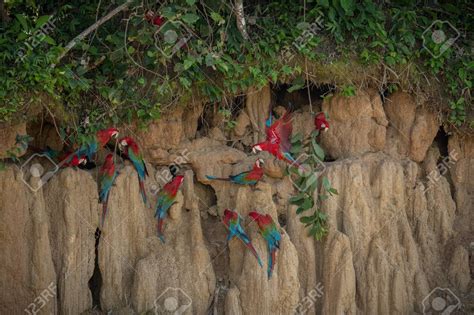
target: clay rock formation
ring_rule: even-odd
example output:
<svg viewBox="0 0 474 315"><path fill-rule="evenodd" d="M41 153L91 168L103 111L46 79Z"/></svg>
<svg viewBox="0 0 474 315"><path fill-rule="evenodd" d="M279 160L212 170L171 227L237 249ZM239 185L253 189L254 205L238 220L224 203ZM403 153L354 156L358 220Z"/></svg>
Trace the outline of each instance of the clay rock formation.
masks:
<svg viewBox="0 0 474 315"><path fill-rule="evenodd" d="M0 259L0 288L1 292L0 303L0 314L22 314L26 312L32 313L40 310L47 314L57 312L56 272L54 267L49 232L49 219L43 194L32 194L28 187L21 181L21 172L14 167L8 167L2 174L0 182L0 248L1 252ZM44 291L44 298L40 296Z"/></svg>
<svg viewBox="0 0 474 315"><path fill-rule="evenodd" d="M366 152L374 152L382 150L385 144L385 138L386 128L388 124L380 97L375 91L370 90L366 92L362 91L357 93L357 96L347 97L338 95L328 98L323 101L322 110L328 114L330 121L331 128L326 132L321 135L321 143L328 154L334 158L343 158L360 155Z"/></svg>
<svg viewBox="0 0 474 315"><path fill-rule="evenodd" d="M203 109L202 103L191 103L188 107L178 106L175 110L165 113L157 120L151 123L145 130L135 127L128 127L123 130L126 133L130 133L134 138L138 139L140 143L145 149L149 161L158 164L165 164L170 163L171 158L169 157L168 150L176 148L184 139L193 139L196 134L198 126L198 119L202 113Z"/></svg>
<svg viewBox="0 0 474 315"><path fill-rule="evenodd" d="M387 100L384 107L390 124L387 133L387 138L386 151L395 156L403 158L408 156L413 160L420 163L424 158L429 147L433 141L437 133L439 125L435 114L421 106L417 106L415 98L411 95L404 92L394 92Z"/></svg>
<svg viewBox="0 0 474 315"><path fill-rule="evenodd" d="M110 196L108 213L103 228L99 227L100 206L97 200L97 170L60 170L43 186L35 192L28 188L19 169L11 163L0 173L0 280L0 313L13 314L41 308L40 314L74 314L99 312L121 314L171 313L179 309L184 314L289 314L422 314L425 297L438 288L448 288L462 301L461 312L472 311L469 300L473 287L469 243L473 241L474 143L472 136L450 135L448 148L443 147L442 141L433 142L438 126L435 116L416 104L415 99L402 92L395 93L383 105L379 93L369 90L352 97L335 96L323 102L322 109L329 113L331 129L319 138L334 162L325 162L325 174L340 194L314 206L328 214L328 234L321 242L308 237L294 206L289 205L288 198L298 191L284 171L286 167L266 153L250 156L248 144L261 137L270 102L270 89L265 88L248 96L246 107L237 116L237 129L231 132L212 126L197 133L197 122L202 112L202 106L194 112L178 109L154 123L148 133L139 133L151 176L146 183L150 205L145 205L140 197L136 172L128 162L124 162ZM164 174L169 163L174 163L186 179L165 222L165 245L157 238L154 215L157 191L167 180ZM267 279L267 247L255 224L248 217L248 212L254 209L271 215L283 235L272 279ZM235 209L243 218L243 224L264 264L263 269L241 242L236 239L226 242L227 231L220 221L224 208ZM208 180L205 175L224 177L250 169L258 156L265 160L265 177L254 187L239 186L226 182ZM313 120L307 106L303 106L294 113L295 131L308 135L313 129Z"/></svg>
<svg viewBox="0 0 474 315"><path fill-rule="evenodd" d="M18 151L13 149L17 147L16 144L16 135L26 135L26 123L20 123L20 124L12 125L6 124L0 125L0 159L9 158L9 151L14 150L17 157L22 156L25 152L25 150Z"/></svg>

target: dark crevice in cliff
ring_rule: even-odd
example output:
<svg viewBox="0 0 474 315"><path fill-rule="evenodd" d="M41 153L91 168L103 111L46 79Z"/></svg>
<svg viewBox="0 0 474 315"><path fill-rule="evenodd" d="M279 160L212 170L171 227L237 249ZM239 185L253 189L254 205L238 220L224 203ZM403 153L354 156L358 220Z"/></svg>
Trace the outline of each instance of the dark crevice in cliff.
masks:
<svg viewBox="0 0 474 315"><path fill-rule="evenodd" d="M286 228L287 221L287 217L286 214L281 214L279 215L278 216L278 220L279 224L282 228Z"/></svg>
<svg viewBox="0 0 474 315"><path fill-rule="evenodd" d="M202 136L204 131L208 129L209 129L209 124L208 120L211 112L212 104L206 104L201 115L198 119L197 130L197 135L195 136Z"/></svg>
<svg viewBox="0 0 474 315"><path fill-rule="evenodd" d="M332 92L336 89L334 85L326 84L322 84L317 86L311 83L305 82L305 87L294 91L287 91L292 88L293 84L284 84L276 85L272 87L273 97L275 106L283 106L287 109L290 103L291 103L292 110L296 110L305 106L310 103L310 98L313 106L313 111L319 111L322 109L320 107L324 96ZM308 89L308 84L309 86L309 92Z"/></svg>
<svg viewBox="0 0 474 315"><path fill-rule="evenodd" d="M440 127L434 140L434 141L438 146L440 152L441 158L440 156L441 159L449 155L448 148L448 140L449 138L443 127Z"/></svg>
<svg viewBox="0 0 474 315"><path fill-rule="evenodd" d="M449 136L445 131L443 127L440 127L434 141L438 147L440 152L440 156L438 159L437 164L440 174L446 178L449 184L452 199L455 201L455 187L451 177L451 167L456 163L458 152L449 152L448 146Z"/></svg>
<svg viewBox="0 0 474 315"><path fill-rule="evenodd" d="M245 107L246 103L245 96L236 96L229 105L230 107L230 111L232 120L238 119L237 118L239 114Z"/></svg>
<svg viewBox="0 0 474 315"><path fill-rule="evenodd" d="M386 85L384 89L379 89L379 94L381 98L383 104L384 102L385 104L385 100L395 91L393 89L389 89Z"/></svg>
<svg viewBox="0 0 474 315"><path fill-rule="evenodd" d="M246 100L244 95L231 98L224 98L221 102L217 102L209 103L205 105L202 113L198 120L197 131L199 136L205 135L207 130L213 127L219 126L220 124L228 122L232 122L236 120L239 114L244 108L246 104Z"/></svg>
<svg viewBox="0 0 474 315"><path fill-rule="evenodd" d="M213 295L212 302L209 309L209 314L223 314L225 307L225 298L229 284L229 265L230 261L228 244L226 240L227 230L222 222L217 206L217 195L211 185L206 185L199 182L195 176L195 185L194 189L195 195L198 200L199 209L201 213L202 221L201 220L203 234L206 246L210 256L212 265L216 278L216 289Z"/></svg>
<svg viewBox="0 0 474 315"><path fill-rule="evenodd" d="M102 278L99 266L98 250L101 233L100 228L97 228L95 234L95 261L93 274L88 283L89 288L91 292L93 303L93 308L100 309L100 294L102 283Z"/></svg>

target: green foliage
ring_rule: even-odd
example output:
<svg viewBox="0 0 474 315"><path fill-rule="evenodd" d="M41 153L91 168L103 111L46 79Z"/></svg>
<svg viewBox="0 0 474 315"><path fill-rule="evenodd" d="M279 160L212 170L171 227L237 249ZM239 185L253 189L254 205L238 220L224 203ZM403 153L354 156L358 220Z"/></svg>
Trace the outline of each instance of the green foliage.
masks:
<svg viewBox="0 0 474 315"><path fill-rule="evenodd" d="M64 118L78 125L85 116L95 117L94 124L126 122L136 119L144 123L157 118L163 109L198 96L217 102L227 95L236 95L250 87L260 87L272 82L292 80L290 91L304 87L303 69L296 62L289 62L291 58L300 57L323 62L335 57L335 62L373 64L395 69L414 62L417 66L411 73L413 78L422 77L437 78L446 88L446 93L450 100L449 121L461 126L468 118L471 97L473 65L470 59L471 45L468 40L473 24L472 14L467 14L470 1L459 1L457 5L441 4L437 7L419 6L405 2L382 2L370 0L306 0L305 5L289 1L245 2L245 9L249 39L244 40L236 25L232 7L221 1L176 0L167 2L160 7L149 2L134 1L126 11L117 15L81 41L57 64L57 60L66 45L82 31L121 3L100 3L90 0L73 2L60 6L44 0L6 1L10 21L0 27L0 120L25 119L32 106L38 103L52 111L65 113ZM450 21L461 35L448 49L429 40L423 44L430 26L435 20ZM165 22L160 28L144 18L149 10L161 15ZM355 93L354 86L341 81L342 94L349 96ZM54 109L49 102L38 102L45 94L59 104ZM321 28L311 33L312 22L321 20ZM52 18L54 26L47 28ZM388 82L389 87L398 82ZM290 54L282 56L284 50Z"/></svg>
<svg viewBox="0 0 474 315"><path fill-rule="evenodd" d="M324 161L325 155L324 151L319 145L316 140L319 132L315 131L311 134L310 139L304 139L301 134L294 135L292 139L292 148L291 153L296 156L299 163L301 163L301 167L290 167L289 170L293 183L300 192L289 199L289 203L297 206L296 213L302 215L300 220L308 229L308 235L314 237L320 241L328 232L326 224L327 218L327 214L320 210L320 206L321 202L338 193L336 189L332 187L328 178L324 176L321 176L325 168ZM305 213L310 210L314 210L311 216Z"/></svg>
<svg viewBox="0 0 474 315"><path fill-rule="evenodd" d="M341 93L342 95L348 97L357 95L356 94L356 90L355 86L351 85L347 85L342 88Z"/></svg>

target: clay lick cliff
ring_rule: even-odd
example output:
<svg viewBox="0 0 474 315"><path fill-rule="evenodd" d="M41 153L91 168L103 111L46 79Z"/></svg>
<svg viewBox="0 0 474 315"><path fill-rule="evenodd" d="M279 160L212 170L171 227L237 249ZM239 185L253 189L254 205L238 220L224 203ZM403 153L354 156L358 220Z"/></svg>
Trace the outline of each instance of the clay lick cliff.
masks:
<svg viewBox="0 0 474 315"><path fill-rule="evenodd" d="M7 161L0 173L0 314L174 314L284 314L419 314L446 309L453 314L466 314L474 311L472 274L474 270L473 246L474 206L474 137L444 130L435 114L414 96L400 91L385 96L372 89L358 91L356 96L318 97L324 92L314 87L311 105L306 92L277 93L270 86L259 90L249 91L229 117L223 115L211 104L193 102L176 107L151 124L144 130L135 126L117 126L122 136L131 136L139 143L149 175L143 184L151 207L146 206L139 192L139 181L133 164L116 156L118 174L109 195L105 224L101 226L102 205L98 201L99 168L52 168L46 157L18 148L18 161ZM265 139L265 124L270 106L277 112L291 102L293 106L293 132L309 138L314 129L314 113L323 111L327 114L331 128L319 135L318 142L326 153L323 172L338 193L314 205L327 215L327 234L319 241L310 236L289 198L298 193L297 185L286 172L287 165L266 152L251 153L251 146ZM8 150L16 145L18 134L34 137L31 145L61 150L63 146L52 122L46 121L3 126L0 130L0 153L4 159ZM248 213L255 209L271 215L282 235L272 278L266 277L267 245ZM164 184L170 180L170 164L185 177L164 224L165 243L157 237L154 207ZM226 241L228 231L222 222L225 208L236 210L242 217L242 223L263 263L262 269L251 251L237 238ZM264 177L253 187L208 179L206 175L224 177L251 169L258 157L264 160ZM105 153L98 153L98 166L103 164ZM28 176L32 163L40 168Z"/></svg>

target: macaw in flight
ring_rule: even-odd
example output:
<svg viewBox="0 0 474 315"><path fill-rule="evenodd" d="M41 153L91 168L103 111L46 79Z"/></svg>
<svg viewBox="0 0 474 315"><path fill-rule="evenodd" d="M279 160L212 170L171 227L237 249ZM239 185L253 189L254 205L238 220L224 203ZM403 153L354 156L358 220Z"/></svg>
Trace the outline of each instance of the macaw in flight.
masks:
<svg viewBox="0 0 474 315"><path fill-rule="evenodd" d="M288 110L280 119L273 121L272 115L267 119L265 131L266 135L266 140L252 146L252 152L256 153L260 151L266 151L274 155L277 159L282 160L291 165L302 166L290 155L291 144L290 140L292 132L291 114Z"/></svg>

